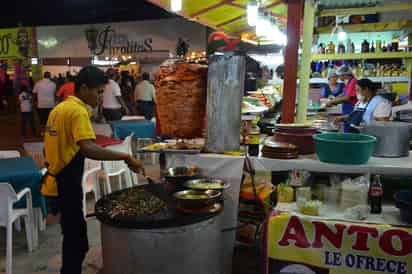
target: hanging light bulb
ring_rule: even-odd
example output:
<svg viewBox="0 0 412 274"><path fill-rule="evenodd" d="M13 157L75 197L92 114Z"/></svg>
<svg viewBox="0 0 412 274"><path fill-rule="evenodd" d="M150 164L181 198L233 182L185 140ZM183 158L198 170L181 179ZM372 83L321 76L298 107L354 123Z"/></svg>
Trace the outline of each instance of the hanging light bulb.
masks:
<svg viewBox="0 0 412 274"><path fill-rule="evenodd" d="M182 10L182 0L171 0L171 10L174 12L178 12Z"/></svg>
<svg viewBox="0 0 412 274"><path fill-rule="evenodd" d="M248 1L247 10L247 17L249 26L256 26L258 19L258 4L256 0L250 0Z"/></svg>
<svg viewBox="0 0 412 274"><path fill-rule="evenodd" d="M264 10L260 8L259 9L258 16L258 20L256 26L256 34L259 38L260 37L267 35L270 31L271 25L269 17L267 12L264 12Z"/></svg>

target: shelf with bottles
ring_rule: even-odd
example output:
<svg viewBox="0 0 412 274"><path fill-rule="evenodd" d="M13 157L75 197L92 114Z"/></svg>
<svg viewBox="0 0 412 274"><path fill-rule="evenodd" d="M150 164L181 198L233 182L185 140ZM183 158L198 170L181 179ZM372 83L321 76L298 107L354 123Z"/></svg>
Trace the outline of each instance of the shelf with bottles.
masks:
<svg viewBox="0 0 412 274"><path fill-rule="evenodd" d="M408 52L398 52L366 53L353 53L347 54L349 53L339 54L316 54L312 55L312 61L331 60L355 60L378 59L412 59L412 51Z"/></svg>
<svg viewBox="0 0 412 274"><path fill-rule="evenodd" d="M372 77L362 76L367 78L374 82L387 83L394 83L409 82L409 77L405 76L388 76L376 77ZM326 84L328 83L328 79L326 78L311 78L310 80L310 84Z"/></svg>
<svg viewBox="0 0 412 274"><path fill-rule="evenodd" d="M323 60L348 60L371 59L375 59L412 58L412 48L404 45L400 45L399 39L392 39L391 44L384 41L378 40L370 42L366 40L363 41L360 46L360 52L356 52L355 45L349 38L345 45L343 42L339 42L337 46L332 42L326 45L322 43L319 44L317 48L317 54L312 55L312 61Z"/></svg>
<svg viewBox="0 0 412 274"><path fill-rule="evenodd" d="M346 65L350 67L354 74L358 78L369 78L378 82L408 82L410 77L405 62L400 60L379 60L378 62L370 60L351 60L346 62L340 61L318 61L312 63L312 78L322 79L326 80L328 74L331 69L336 69L342 65ZM322 82L325 80L321 80Z"/></svg>

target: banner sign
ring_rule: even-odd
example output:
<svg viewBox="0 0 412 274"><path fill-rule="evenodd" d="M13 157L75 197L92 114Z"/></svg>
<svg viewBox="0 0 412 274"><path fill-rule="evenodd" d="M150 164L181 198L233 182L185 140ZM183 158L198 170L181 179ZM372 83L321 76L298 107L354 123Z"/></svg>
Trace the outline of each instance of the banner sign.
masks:
<svg viewBox="0 0 412 274"><path fill-rule="evenodd" d="M265 266L266 274L290 273L299 274L367 274L388 273L405 274L412 273L412 228L387 225L379 225L338 221L291 215L286 212L269 218L266 229L266 251Z"/></svg>
<svg viewBox="0 0 412 274"><path fill-rule="evenodd" d="M206 27L200 25L181 18L140 21L103 23L102 24L82 25L48 26L42 26L37 28L38 48L40 58L59 58L63 57L80 58L98 56L103 59L114 57L130 56L134 56L142 58L161 55L165 59L169 58L169 53L175 54L179 38L187 42L190 46L190 51L204 51L207 43L206 38Z"/></svg>
<svg viewBox="0 0 412 274"><path fill-rule="evenodd" d="M26 28L22 27L20 28L4 29L0 29L0 59L25 59L30 57L31 55L32 36L32 32L31 28Z"/></svg>

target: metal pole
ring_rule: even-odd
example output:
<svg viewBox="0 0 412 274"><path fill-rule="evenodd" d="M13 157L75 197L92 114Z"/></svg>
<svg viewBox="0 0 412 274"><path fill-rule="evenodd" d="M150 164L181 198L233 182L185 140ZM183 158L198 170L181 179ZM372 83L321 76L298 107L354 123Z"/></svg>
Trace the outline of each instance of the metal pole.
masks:
<svg viewBox="0 0 412 274"><path fill-rule="evenodd" d="M299 123L302 123L306 121L307 115L307 111L309 91L309 84L311 72L311 51L313 40L313 35L315 16L315 8L313 0L305 0L304 9L303 39L302 54L300 65L300 78L298 100L297 119L295 120Z"/></svg>
<svg viewBox="0 0 412 274"><path fill-rule="evenodd" d="M406 64L406 67L409 78L408 86L409 98L409 102L411 102L412 100L412 59L407 59L405 60ZM412 33L409 33L408 40L408 49L409 51L412 46Z"/></svg>
<svg viewBox="0 0 412 274"><path fill-rule="evenodd" d="M290 0L286 2L288 6L287 31L287 44L285 56L285 67L282 110L282 123L294 123L296 96L298 57L298 53L300 33L300 26L303 10L303 0Z"/></svg>

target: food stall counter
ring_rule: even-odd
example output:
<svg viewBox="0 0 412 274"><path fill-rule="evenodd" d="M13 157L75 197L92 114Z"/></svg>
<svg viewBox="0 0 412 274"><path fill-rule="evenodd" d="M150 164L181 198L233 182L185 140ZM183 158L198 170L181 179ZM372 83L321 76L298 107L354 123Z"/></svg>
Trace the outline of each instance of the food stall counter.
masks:
<svg viewBox="0 0 412 274"><path fill-rule="evenodd" d="M260 157L251 157L256 170L280 171L299 170L305 170L311 172L328 173L351 174L376 174L402 176L412 176L412 153L408 157L396 158L387 158L371 157L367 163L362 165L353 165L331 164L319 161L316 155L301 156L296 159L285 160L279 159L272 159Z"/></svg>

